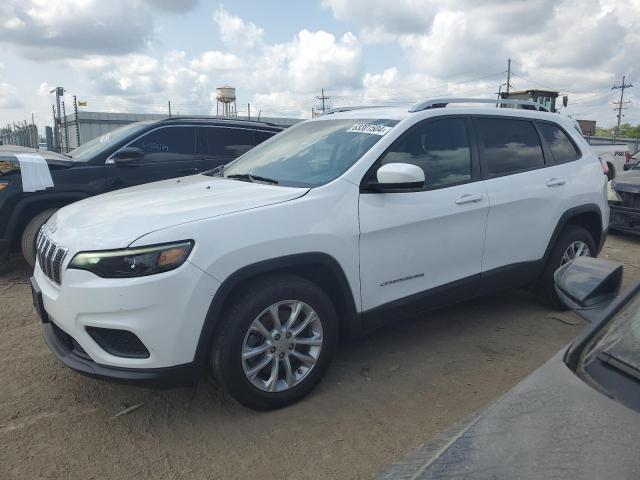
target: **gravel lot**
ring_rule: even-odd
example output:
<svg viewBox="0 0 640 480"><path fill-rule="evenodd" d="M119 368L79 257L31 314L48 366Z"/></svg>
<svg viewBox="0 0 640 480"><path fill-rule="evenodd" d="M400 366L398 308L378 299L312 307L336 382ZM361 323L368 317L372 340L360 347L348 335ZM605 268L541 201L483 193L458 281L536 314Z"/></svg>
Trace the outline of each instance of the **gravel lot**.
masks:
<svg viewBox="0 0 640 480"><path fill-rule="evenodd" d="M491 402L555 353L580 331L584 324L573 314L552 312L538 305L533 297L523 292L511 292L438 311L428 316L399 324L358 341L344 344L326 378L309 398L292 407L269 413L255 413L232 402L205 377L197 387L162 391L112 384L82 377L61 366L45 346L31 303L27 266L16 257L0 264L0 479L104 479L152 478L156 479L243 478L368 478L459 419ZM640 239L610 235L601 256L625 262L625 283L640 276ZM143 403L132 413L115 417L122 409Z"/></svg>

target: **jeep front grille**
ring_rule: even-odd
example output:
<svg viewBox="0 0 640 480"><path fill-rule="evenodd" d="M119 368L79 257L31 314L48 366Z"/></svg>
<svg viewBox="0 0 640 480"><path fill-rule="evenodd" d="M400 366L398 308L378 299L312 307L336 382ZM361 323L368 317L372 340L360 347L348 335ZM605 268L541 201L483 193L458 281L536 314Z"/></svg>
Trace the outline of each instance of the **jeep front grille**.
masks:
<svg viewBox="0 0 640 480"><path fill-rule="evenodd" d="M61 272L63 262L68 252L68 250L57 244L49 239L42 229L41 229L37 236L36 245L37 259L43 272L46 276L57 284L61 284Z"/></svg>

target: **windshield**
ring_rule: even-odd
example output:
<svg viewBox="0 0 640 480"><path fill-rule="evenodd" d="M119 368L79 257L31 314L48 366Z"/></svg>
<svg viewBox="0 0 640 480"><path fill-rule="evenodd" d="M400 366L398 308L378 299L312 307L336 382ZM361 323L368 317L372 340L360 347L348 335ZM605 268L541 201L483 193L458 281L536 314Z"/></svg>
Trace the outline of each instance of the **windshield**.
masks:
<svg viewBox="0 0 640 480"><path fill-rule="evenodd" d="M313 187L323 185L340 176L385 135L399 121L386 119L356 120L338 119L306 122L293 126L250 151L227 166L222 172L223 177L241 179L249 181L263 181L286 186Z"/></svg>
<svg viewBox="0 0 640 480"><path fill-rule="evenodd" d="M75 149L69 154L72 159L79 161L85 161L89 160L99 153L110 148L122 140L142 129L153 122L148 121L143 122L138 122L126 125L88 141L79 147Z"/></svg>

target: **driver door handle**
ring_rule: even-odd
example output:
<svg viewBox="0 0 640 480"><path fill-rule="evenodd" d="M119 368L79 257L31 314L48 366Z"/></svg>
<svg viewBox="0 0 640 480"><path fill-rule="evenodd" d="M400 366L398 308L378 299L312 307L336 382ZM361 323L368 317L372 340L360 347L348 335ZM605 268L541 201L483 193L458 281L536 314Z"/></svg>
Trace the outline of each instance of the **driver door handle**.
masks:
<svg viewBox="0 0 640 480"><path fill-rule="evenodd" d="M567 181L563 179L553 178L546 182L546 186L550 187L561 186L565 184L566 182Z"/></svg>
<svg viewBox="0 0 640 480"><path fill-rule="evenodd" d="M479 202L483 199L483 195L481 194L466 194L457 199L455 202L457 205L461 205L471 203L475 203Z"/></svg>

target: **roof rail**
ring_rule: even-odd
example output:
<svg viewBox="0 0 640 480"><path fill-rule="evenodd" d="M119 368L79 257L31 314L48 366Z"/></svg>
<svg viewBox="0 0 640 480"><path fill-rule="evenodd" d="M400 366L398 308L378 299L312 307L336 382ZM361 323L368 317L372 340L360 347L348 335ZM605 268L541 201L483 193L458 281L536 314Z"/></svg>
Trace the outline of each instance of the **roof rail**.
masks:
<svg viewBox="0 0 640 480"><path fill-rule="evenodd" d="M169 117L169 116L160 119L157 121L195 121L199 120L208 121L206 120L213 121L230 122L259 124L263 125L280 127L280 125L260 120L251 120L244 118L230 117L199 115L174 115Z"/></svg>
<svg viewBox="0 0 640 480"><path fill-rule="evenodd" d="M320 114L319 116L323 116L332 114L337 113L350 111L364 109L381 108L385 106L378 105L374 105L372 106L359 106L341 107L328 110Z"/></svg>
<svg viewBox="0 0 640 480"><path fill-rule="evenodd" d="M523 100L501 99L457 98L441 98L437 99L431 99L414 105L409 111L412 113L434 108L445 108L448 104L457 103L472 103L493 104L497 107L500 105L513 105L520 106L525 109L535 110L539 111L548 112L549 110L536 102Z"/></svg>

